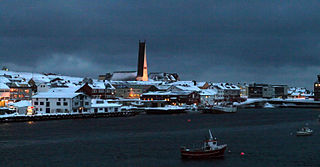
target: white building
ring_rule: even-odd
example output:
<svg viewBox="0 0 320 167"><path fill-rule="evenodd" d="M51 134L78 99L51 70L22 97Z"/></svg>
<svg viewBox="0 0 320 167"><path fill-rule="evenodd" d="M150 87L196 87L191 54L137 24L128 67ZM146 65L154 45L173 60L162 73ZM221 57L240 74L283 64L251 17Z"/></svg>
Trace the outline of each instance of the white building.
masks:
<svg viewBox="0 0 320 167"><path fill-rule="evenodd" d="M65 88L63 89L52 89L47 92L41 92L36 95L32 97L32 104L36 113L40 114L58 113L77 113L88 112L90 111L91 103L91 99L88 95L81 93L75 93Z"/></svg>
<svg viewBox="0 0 320 167"><path fill-rule="evenodd" d="M24 100L17 102L13 103L15 102L8 103L8 107L14 110L19 114L21 115L25 115L27 113L27 109L30 105L31 107L31 101L29 100Z"/></svg>
<svg viewBox="0 0 320 167"><path fill-rule="evenodd" d="M218 96L218 91L214 89L204 89L199 93L200 95L200 103L204 105L214 105L214 103L216 100L220 100L220 98Z"/></svg>
<svg viewBox="0 0 320 167"><path fill-rule="evenodd" d="M110 103L106 100L98 99L92 99L91 108L90 112L93 113L100 113L117 112L121 112L121 106L123 105L116 103Z"/></svg>

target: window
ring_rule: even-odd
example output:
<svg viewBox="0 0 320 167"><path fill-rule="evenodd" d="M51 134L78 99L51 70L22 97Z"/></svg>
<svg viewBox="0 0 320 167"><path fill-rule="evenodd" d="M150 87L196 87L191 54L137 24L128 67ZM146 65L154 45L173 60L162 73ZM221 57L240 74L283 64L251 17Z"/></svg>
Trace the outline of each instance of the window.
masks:
<svg viewBox="0 0 320 167"><path fill-rule="evenodd" d="M46 98L46 101L48 101L48 98Z"/></svg>
<svg viewBox="0 0 320 167"><path fill-rule="evenodd" d="M63 100L64 101L66 101L65 97Z"/></svg>
<svg viewBox="0 0 320 167"><path fill-rule="evenodd" d="M57 102L56 105L59 106L61 105L61 102Z"/></svg>
<svg viewBox="0 0 320 167"><path fill-rule="evenodd" d="M40 102L40 105L44 105L44 102Z"/></svg>
<svg viewBox="0 0 320 167"><path fill-rule="evenodd" d="M66 106L68 105L68 102L64 102L63 105Z"/></svg>
<svg viewBox="0 0 320 167"><path fill-rule="evenodd" d="M50 106L50 102L46 102L46 107L49 107Z"/></svg>
<svg viewBox="0 0 320 167"><path fill-rule="evenodd" d="M77 102L75 102L75 105L79 105L79 103Z"/></svg>
<svg viewBox="0 0 320 167"><path fill-rule="evenodd" d="M118 112L118 108L115 108L114 111L117 112Z"/></svg>
<svg viewBox="0 0 320 167"><path fill-rule="evenodd" d="M85 102L85 105L89 105L89 102Z"/></svg>
<svg viewBox="0 0 320 167"><path fill-rule="evenodd" d="M34 102L34 105L38 105L38 102Z"/></svg>
<svg viewBox="0 0 320 167"><path fill-rule="evenodd" d="M58 101L61 101L60 97L59 99L58 97Z"/></svg>
<svg viewBox="0 0 320 167"><path fill-rule="evenodd" d="M39 108L40 111L42 111L42 108Z"/></svg>

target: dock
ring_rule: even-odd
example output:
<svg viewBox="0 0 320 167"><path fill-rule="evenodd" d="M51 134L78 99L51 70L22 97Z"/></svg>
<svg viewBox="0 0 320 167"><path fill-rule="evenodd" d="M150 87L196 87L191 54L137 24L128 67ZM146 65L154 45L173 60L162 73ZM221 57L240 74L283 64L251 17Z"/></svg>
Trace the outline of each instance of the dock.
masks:
<svg viewBox="0 0 320 167"><path fill-rule="evenodd" d="M96 113L91 113L69 114L55 114L35 115L17 115L5 117L0 117L0 123L17 122L39 121L56 120L73 119L77 119L96 118L100 118L119 117L130 117L139 114L139 112L132 111L128 112L124 112Z"/></svg>

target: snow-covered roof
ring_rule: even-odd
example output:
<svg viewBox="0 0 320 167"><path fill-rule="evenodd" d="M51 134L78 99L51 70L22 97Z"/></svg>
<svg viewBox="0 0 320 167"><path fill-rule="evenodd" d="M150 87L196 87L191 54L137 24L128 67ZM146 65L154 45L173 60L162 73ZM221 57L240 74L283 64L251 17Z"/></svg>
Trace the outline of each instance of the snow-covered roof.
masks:
<svg viewBox="0 0 320 167"><path fill-rule="evenodd" d="M76 87L60 88L52 88L47 91L49 92L40 92L32 97L33 98L72 98L83 93L75 93L75 91L79 89L79 85L78 87L74 86Z"/></svg>
<svg viewBox="0 0 320 167"><path fill-rule="evenodd" d="M31 101L29 100L24 100L17 102L13 103L12 101L12 103L8 103L9 106L20 107L24 107L31 106Z"/></svg>
<svg viewBox="0 0 320 167"><path fill-rule="evenodd" d="M240 90L240 89L237 85L226 83L212 83L212 85L218 87L219 89L223 89L226 90L224 89L235 90Z"/></svg>
<svg viewBox="0 0 320 167"><path fill-rule="evenodd" d="M97 82L93 82L93 84L89 84L90 87L94 89L106 89L104 88L111 89L115 89L113 85L112 87L112 84L108 81L103 82L101 81L95 81Z"/></svg>
<svg viewBox="0 0 320 167"><path fill-rule="evenodd" d="M170 88L172 86L170 85L153 85L159 90L166 90Z"/></svg>
<svg viewBox="0 0 320 167"><path fill-rule="evenodd" d="M188 91L201 91L201 89L200 88L196 86L186 85L181 86L179 85L173 85L168 89L170 90L171 89L175 89L175 88L179 90Z"/></svg>
<svg viewBox="0 0 320 167"><path fill-rule="evenodd" d="M11 81L7 78L3 76L1 76L0 79L0 83L10 83Z"/></svg>
<svg viewBox="0 0 320 167"><path fill-rule="evenodd" d="M161 91L154 91L156 92L151 92L143 93L143 95L188 95L194 91L165 91L167 92Z"/></svg>
<svg viewBox="0 0 320 167"><path fill-rule="evenodd" d="M0 83L0 89L11 89L4 83Z"/></svg>
<svg viewBox="0 0 320 167"><path fill-rule="evenodd" d="M132 81L136 80L137 74L137 72L135 71L122 71L118 72L114 72L111 78L111 80L118 81Z"/></svg>
<svg viewBox="0 0 320 167"><path fill-rule="evenodd" d="M210 96L215 95L218 93L217 90L213 89L202 89L200 93L200 95L206 96Z"/></svg>
<svg viewBox="0 0 320 167"><path fill-rule="evenodd" d="M75 97L80 94L82 93L63 93L59 92L55 93L41 92L39 93L38 94L33 96L32 98L71 98Z"/></svg>

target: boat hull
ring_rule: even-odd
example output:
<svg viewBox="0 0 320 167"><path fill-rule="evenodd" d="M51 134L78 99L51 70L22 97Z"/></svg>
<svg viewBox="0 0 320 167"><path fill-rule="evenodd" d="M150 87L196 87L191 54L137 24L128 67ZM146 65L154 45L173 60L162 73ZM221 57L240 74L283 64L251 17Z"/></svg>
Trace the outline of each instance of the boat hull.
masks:
<svg viewBox="0 0 320 167"><path fill-rule="evenodd" d="M312 134L312 132L301 133L297 132L296 135L297 136L311 136Z"/></svg>
<svg viewBox="0 0 320 167"><path fill-rule="evenodd" d="M225 146L220 149L214 150L206 150L208 151L201 150L195 150L189 151L188 149L182 148L181 149L181 158L186 159L202 159L219 158L224 157L224 153L227 147L228 146Z"/></svg>

